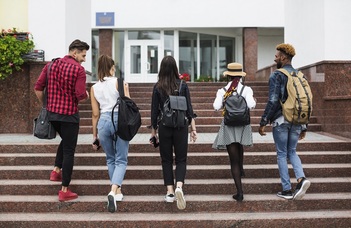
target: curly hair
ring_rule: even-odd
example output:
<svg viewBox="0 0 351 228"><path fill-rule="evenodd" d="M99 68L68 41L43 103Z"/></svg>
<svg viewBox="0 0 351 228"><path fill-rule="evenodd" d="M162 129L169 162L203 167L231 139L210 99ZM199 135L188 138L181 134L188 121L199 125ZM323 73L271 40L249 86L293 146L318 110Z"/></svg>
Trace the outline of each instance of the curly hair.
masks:
<svg viewBox="0 0 351 228"><path fill-rule="evenodd" d="M294 48L291 44L287 44L283 43L281 44L280 44L276 46L276 50L280 51L284 53L290 57L290 58L294 57L296 53L295 54L295 50Z"/></svg>

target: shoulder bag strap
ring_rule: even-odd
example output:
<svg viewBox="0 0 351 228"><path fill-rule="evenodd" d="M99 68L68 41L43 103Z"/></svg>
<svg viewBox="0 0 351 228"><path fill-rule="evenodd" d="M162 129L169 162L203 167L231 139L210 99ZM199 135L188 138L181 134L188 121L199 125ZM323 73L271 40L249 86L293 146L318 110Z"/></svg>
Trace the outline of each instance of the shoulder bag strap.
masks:
<svg viewBox="0 0 351 228"><path fill-rule="evenodd" d="M46 80L46 85L44 93L43 108L46 108L47 104L47 94L48 82L50 74L50 70L53 63L56 59L53 59L50 63L48 67L46 77L47 75Z"/></svg>

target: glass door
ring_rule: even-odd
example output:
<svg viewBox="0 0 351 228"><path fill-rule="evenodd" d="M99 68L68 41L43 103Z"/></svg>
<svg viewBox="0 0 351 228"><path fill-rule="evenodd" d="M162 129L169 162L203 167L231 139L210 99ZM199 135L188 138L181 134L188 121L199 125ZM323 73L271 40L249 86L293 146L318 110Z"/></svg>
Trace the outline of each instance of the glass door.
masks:
<svg viewBox="0 0 351 228"><path fill-rule="evenodd" d="M162 52L160 49L160 41L154 40L129 40L126 46L126 65L125 72L126 70L125 79L128 82L156 82L159 69L160 62L162 58L161 54Z"/></svg>

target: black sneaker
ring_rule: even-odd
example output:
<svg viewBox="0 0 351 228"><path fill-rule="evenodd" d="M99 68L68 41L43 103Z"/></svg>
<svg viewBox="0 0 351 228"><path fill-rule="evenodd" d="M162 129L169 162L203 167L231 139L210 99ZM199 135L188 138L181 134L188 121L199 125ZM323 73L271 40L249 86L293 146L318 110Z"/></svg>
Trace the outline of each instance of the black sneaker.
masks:
<svg viewBox="0 0 351 228"><path fill-rule="evenodd" d="M293 199L295 200L299 200L303 198L307 190L310 186L311 182L304 177L303 177L301 181L297 184L294 195Z"/></svg>
<svg viewBox="0 0 351 228"><path fill-rule="evenodd" d="M290 200L288 199L293 199L293 195L291 190L287 190L285 191L279 192L278 191L277 196L282 198L286 199Z"/></svg>

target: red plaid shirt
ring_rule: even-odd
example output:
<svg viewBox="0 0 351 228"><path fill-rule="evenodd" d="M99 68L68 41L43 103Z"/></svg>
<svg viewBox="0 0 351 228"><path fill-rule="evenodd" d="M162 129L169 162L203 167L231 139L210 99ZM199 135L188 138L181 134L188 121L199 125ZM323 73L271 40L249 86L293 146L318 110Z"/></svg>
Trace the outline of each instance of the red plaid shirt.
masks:
<svg viewBox="0 0 351 228"><path fill-rule="evenodd" d="M48 91L47 106L47 110L51 112L66 115L72 115L78 112L78 101L85 99L87 97L86 90L86 75L84 67L79 64L75 59L68 55L67 54L64 58L58 59L51 65L47 91ZM46 86L47 70L50 63L48 63L43 69L35 85L35 90L43 91Z"/></svg>

